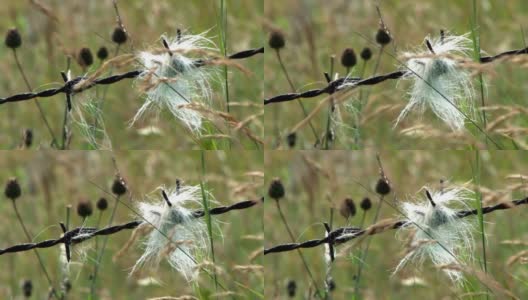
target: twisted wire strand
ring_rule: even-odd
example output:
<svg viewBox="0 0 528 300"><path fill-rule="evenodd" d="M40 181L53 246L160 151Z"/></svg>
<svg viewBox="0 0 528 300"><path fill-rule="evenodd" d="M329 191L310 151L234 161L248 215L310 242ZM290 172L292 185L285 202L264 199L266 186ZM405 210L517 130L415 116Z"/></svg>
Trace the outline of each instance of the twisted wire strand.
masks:
<svg viewBox="0 0 528 300"><path fill-rule="evenodd" d="M366 234L372 235L384 232L384 230L380 231L366 229L362 229L357 227L342 227L344 228L339 228L329 233L327 237L320 239L315 239L299 243L290 243L277 245L270 248L264 249L264 255L272 253L275 253L291 251L301 248L311 248L319 246L326 243L337 244L342 244ZM524 204L528 204L528 197L522 199L509 202L505 202L490 206L484 207L482 209L482 214L487 214L499 210L509 209ZM411 225L412 221L401 220L393 223L384 229L397 229ZM471 210L461 210L456 213L456 218L463 218L479 214L477 209Z"/></svg>
<svg viewBox="0 0 528 300"><path fill-rule="evenodd" d="M146 222L138 219L130 222L98 229L93 227L76 228L66 232L63 236L57 239L51 239L36 243L28 243L18 244L4 249L0 249L0 255L11 253L27 251L37 248L47 248L55 246L59 244L64 244L67 246L77 244L98 236L114 234L124 230L134 229ZM243 201L227 206L216 207L209 210L210 215L218 215L226 213L230 211L246 209L254 206L262 202L264 198L257 200L249 200ZM203 210L196 210L191 214L196 218L200 218L206 215Z"/></svg>
<svg viewBox="0 0 528 300"><path fill-rule="evenodd" d="M304 92L296 93L290 93L278 95L264 100L264 105L275 103L286 102L304 98L311 98L316 97L322 94L332 94L339 90L339 87L344 84L350 84L354 86L369 85L374 85L390 79L398 79L412 73L408 71L396 71L391 73L371 77L366 79L345 77L337 79L329 83L326 87L319 89L315 89ZM489 63L504 57L524 54L528 54L528 47L522 49L505 51L494 56L480 57L480 63Z"/></svg>
<svg viewBox="0 0 528 300"><path fill-rule="evenodd" d="M0 104L30 100L30 99L39 98L51 97L58 94L63 93L72 95L83 91L97 85L106 85L116 83L122 80L135 78L141 75L145 71L141 70L134 70L124 73L96 79L79 89L74 89L74 86L86 77L81 76L68 81L63 86L56 88L43 90L39 92L30 92L17 94L3 98L0 98ZM227 57L229 59L242 59L249 58L258 54L264 53L264 47L260 48L245 50L232 54ZM200 59L195 61L194 64L197 67L201 67L207 65L209 61L217 60L214 57L213 59L207 60Z"/></svg>

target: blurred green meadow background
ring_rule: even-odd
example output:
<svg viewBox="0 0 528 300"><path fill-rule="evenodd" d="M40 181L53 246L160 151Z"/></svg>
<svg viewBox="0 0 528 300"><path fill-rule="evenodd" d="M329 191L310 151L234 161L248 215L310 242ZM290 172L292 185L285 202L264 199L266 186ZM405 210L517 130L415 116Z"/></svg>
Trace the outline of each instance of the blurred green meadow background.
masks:
<svg viewBox="0 0 528 300"><path fill-rule="evenodd" d="M324 222L330 223L333 228L361 225L361 219L365 216L364 228L371 225L380 200L373 188L380 177L376 153L372 151L266 151L265 156L265 183L267 187L274 178L280 178L285 188L285 197L278 201L297 242L323 238L325 234ZM527 173L528 157L525 151L398 151L387 150L378 153L384 170L393 188L382 204L378 221L403 218L394 207L406 201L417 200L426 201L423 187L433 190L451 186L463 186L481 193L483 206L526 197L528 192ZM390 276L400 260L406 253L407 234L396 235L396 230L389 230L362 240L358 239L336 247L337 256L330 273L336 287L329 295L330 299L512 299L493 287L489 289L473 276L466 276L466 283L463 287L452 283L444 273L426 260L422 268L409 264L397 274ZM484 215L486 266L488 275L500 285L521 299L528 297L528 275L525 263L527 236L526 232L528 207L524 205L512 209L499 211ZM316 299L314 286L296 251L266 254L264 260L265 272L265 299ZM265 248L292 242L278 212L275 201L267 197L264 211L265 235ZM323 290L326 271L323 246L301 250L318 288ZM475 242L474 254L475 260L469 267L484 274L483 248L477 217L471 217L475 228L473 235ZM347 197L355 200L356 214L347 221L339 212L342 201ZM355 294L355 280L362 252L370 240L370 247L361 272L358 294ZM371 199L372 207L366 212L360 208L360 203L365 196ZM295 297L288 297L287 284L294 280L297 287ZM507 261L518 254L518 260L509 266ZM476 208L476 201L471 201L470 206Z"/></svg>
<svg viewBox="0 0 528 300"><path fill-rule="evenodd" d="M165 109L159 115L151 112L129 129L129 123L144 101L132 80L128 79L112 85L96 87L75 96L71 127L72 135L70 149L229 149L254 149L260 146L234 125L228 125L226 119L214 114L210 116L202 137L195 136ZM0 31L3 35L8 29L17 27L22 37L22 46L17 49L17 55L33 89L38 90L61 86L63 82L60 73L67 68L67 57L71 57L71 77L83 75L83 70L75 61L81 47L89 47L94 57L94 63L86 72L90 75L99 68L100 63L95 54L101 46L107 47L110 59L116 52L116 44L112 42L111 35L116 25L116 14L111 0L99 1L84 1L40 0L36 1L3 1L0 10ZM117 2L122 21L129 35L128 41L120 47L119 54L134 54L142 50L162 47L160 36L176 37L176 29L182 29L183 33L198 34L206 32L223 54L223 36L227 54L249 49L262 47L263 33L260 25L253 21L263 16L263 0L196 1L166 0L157 1L129 0ZM250 118L242 127L248 129L258 140L263 138L262 85L262 54L237 62L247 73L235 67L228 67L229 114L238 123ZM32 100L20 103L10 103L2 105L0 111L0 147L4 149L18 148L22 143L22 137L24 129L31 129L34 135L33 148L50 148L51 138ZM95 143L89 143L79 123L81 119L77 111L90 101L99 99L106 93L102 114L105 129L108 139L103 139L100 133ZM0 98L28 91L18 70L11 50L3 44L0 48L0 69L3 75L0 80ZM61 138L65 100L64 93L55 97L38 99L56 136ZM218 78L212 84L212 110L219 113L227 112L225 86L225 76L223 67L219 67ZM128 65L110 70L115 74L133 70L138 67ZM85 108L84 118L90 120L91 116ZM103 76L111 74L108 69Z"/></svg>
<svg viewBox="0 0 528 300"><path fill-rule="evenodd" d="M347 73L340 63L344 48L354 48L358 61L351 71L351 77L365 77L393 72L402 66L401 53L419 48L424 49L425 36L438 36L441 28L458 36L467 33L480 35L480 48L489 56L508 50L526 48L528 2L520 0L506 1L414 1L410 0L392 1L356 1L340 0L320 1L298 0L267 0L265 4L265 31L279 31L285 36L285 47L279 52L296 92L321 88L327 85L323 72L328 72L333 80L336 73L343 78ZM332 123L328 126L329 106L326 102L311 118L311 125L305 122L296 132L296 149L313 149L317 139L321 142L314 148L331 149L391 148L396 149L449 149L498 148L466 120L466 131L455 133L428 109L423 116L415 112L409 114L397 127L393 127L400 112L407 103L408 82L397 83L394 79L383 83L334 94L334 100L337 104ZM483 71L486 125L482 118L482 111L478 109L472 119L503 149L526 149L527 113L525 107L527 87L523 82L526 77L526 60L525 56L516 62L496 62ZM266 144L268 148L288 149L286 137L305 117L297 101L265 105ZM292 92L273 49L268 46L265 57L265 98ZM375 6L379 6L382 18L393 39L381 55L375 37L381 21ZM301 100L308 114L329 96L325 94L314 98ZM475 106L480 109L482 105L479 77L474 76ZM372 50L372 57L366 62L360 58L360 53L366 46ZM333 139L327 147L325 141L325 133L329 128ZM336 56L332 69L331 56Z"/></svg>
<svg viewBox="0 0 528 300"><path fill-rule="evenodd" d="M70 228L81 226L83 220L76 213L77 202L82 199L89 200L94 208L93 216L88 217L85 226L96 226L100 211L94 206L100 197L108 198L108 209L102 213L101 227L107 224L115 201L109 190L116 172L112 159L115 158L117 168L128 185L129 193L122 197L113 224L125 223L140 218L127 206L134 207L148 195L160 200L158 186L174 187L176 179L181 179L185 185L199 185L201 181L218 202L209 206L229 205L239 201L261 198L263 191L263 153L256 151L204 152L204 172L202 166L201 151L166 152L162 151L118 151L113 153L100 151L36 152L10 152L4 151L0 160L1 180L4 185L10 177L17 177L22 189L22 196L15 201L28 230L32 233L35 241L58 238L62 233L58 223L66 221L66 205L72 205ZM251 208L232 212L214 217L218 225L213 228L215 264L210 256L205 259L212 264L204 267L210 271L215 269L220 287L216 288L214 280L203 271L195 284L189 283L163 260L158 269L145 267L133 276L128 277L131 268L142 253L142 243L139 239L120 258L112 259L132 235L131 229L110 236L100 267L96 292L99 299L147 299L172 296L176 299L212 299L222 295L242 299L260 299L264 288L261 252L263 241L262 207L258 205ZM0 299L22 299L21 282L26 279L31 280L34 286L32 299L47 299L49 286L32 251L0 255ZM72 288L65 299L90 299L90 276L93 272L95 256L95 239L73 246L70 280ZM0 203L0 217L3 221L0 227L1 248L27 242L10 202L3 194ZM38 250L56 288L59 280L59 246ZM99 237L99 246L103 239Z"/></svg>

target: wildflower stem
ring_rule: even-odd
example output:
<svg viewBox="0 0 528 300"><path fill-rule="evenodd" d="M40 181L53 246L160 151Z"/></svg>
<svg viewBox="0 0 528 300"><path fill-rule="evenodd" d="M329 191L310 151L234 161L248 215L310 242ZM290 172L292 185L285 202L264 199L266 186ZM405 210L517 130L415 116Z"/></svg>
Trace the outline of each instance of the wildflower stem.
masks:
<svg viewBox="0 0 528 300"><path fill-rule="evenodd" d="M289 76L286 68L284 64L280 55L280 51L276 48L276 54L278 61L285 76L289 84L292 91L292 92L296 92L295 86L293 84ZM316 144L319 144L319 138L317 133L313 125L310 120L308 121L310 128L311 128L313 133L316 140ZM303 112L305 118L307 118L308 114L304 105L300 100L296 101L298 102Z"/></svg>
<svg viewBox="0 0 528 300"><path fill-rule="evenodd" d="M316 291L316 296L320 297L320 292L316 282L310 270L306 260L304 256L301 251L301 250L297 249L297 251L303 263L305 269L313 284ZM293 243L296 240L293 234L283 213L281 209L279 201L275 201L277 208L278 211L282 221L285 226L290 237Z"/></svg>
<svg viewBox="0 0 528 300"><path fill-rule="evenodd" d="M482 195L479 188L480 184L481 176L480 177L481 171L481 163L479 151L477 150L475 153L475 168L473 171L473 178L475 182L476 186L475 196L476 196L477 213L477 217L479 226L479 230L481 234L482 250L482 266L485 273L487 273L487 265L486 244L486 240L484 222L482 200ZM489 298L487 293L485 298Z"/></svg>
<svg viewBox="0 0 528 300"><path fill-rule="evenodd" d="M202 202L204 209L207 227L210 245L211 251L211 257L214 265L216 265L214 246L214 242L212 232L212 222L211 215L209 209L209 202L203 181L205 176L205 154L203 150L200 153L201 158L202 180L200 183L200 185L202 196ZM217 269L213 268L213 278L215 285L215 289L218 290L218 280L216 270Z"/></svg>
<svg viewBox="0 0 528 300"><path fill-rule="evenodd" d="M91 300L96 299L95 294L96 284L98 272L102 259L108 240L108 235L104 237L103 243L101 249L95 263L94 272L92 278L91 287L90 292L91 290ZM120 200L120 195L117 195L116 198L111 214L108 224L110 227L114 219L118 204L119 204Z"/></svg>
<svg viewBox="0 0 528 300"><path fill-rule="evenodd" d="M54 287L50 276L47 271L42 259L40 255L36 249L33 249L36 256L39 262L41 268L51 288L51 292L54 297L58 299L60 299L59 298ZM16 203L15 201L11 201L17 218L29 242L31 243L32 238L29 232L25 226L22 218L17 208Z"/></svg>
<svg viewBox="0 0 528 300"><path fill-rule="evenodd" d="M326 129L324 137L324 149L327 150L329 149L329 138L331 135L331 129L332 115L335 109L335 100L333 96L334 95L330 95L331 99L330 98L327 115ZM330 73L329 71L330 76L331 77L327 78L327 83L330 83L333 75L334 69L334 64L335 56L332 55L330 58ZM349 73L349 68L350 67L347 67L347 77Z"/></svg>
<svg viewBox="0 0 528 300"><path fill-rule="evenodd" d="M51 145L53 146L53 145L57 146L56 143L57 142L53 131L48 121L40 104L37 99L34 99L34 103L35 103L39 111L41 118L45 124L49 132L52 139ZM13 49L14 60L15 60L18 69L22 76L27 88L31 91L33 91L33 90L24 72L17 55L16 49Z"/></svg>

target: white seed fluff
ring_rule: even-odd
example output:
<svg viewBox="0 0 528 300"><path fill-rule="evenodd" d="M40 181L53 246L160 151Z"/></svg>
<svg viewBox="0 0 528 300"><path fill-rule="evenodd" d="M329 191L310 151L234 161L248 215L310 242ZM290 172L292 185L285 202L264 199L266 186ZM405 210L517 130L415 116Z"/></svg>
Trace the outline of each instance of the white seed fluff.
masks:
<svg viewBox="0 0 528 300"><path fill-rule="evenodd" d="M405 53L403 57L407 57L406 68L412 72L403 78L412 80L412 85L409 95L409 101L396 120L395 126L412 110L417 110L422 114L427 106L454 131L461 130L464 126L465 117L462 111L469 115L473 114L473 89L469 72L458 64L456 60L445 55L455 55L468 57L472 41L465 35L460 36L446 35L442 37L432 38L427 37L435 55L427 48L422 48L413 53Z"/></svg>
<svg viewBox="0 0 528 300"><path fill-rule="evenodd" d="M410 250L406 256L399 262L394 272L395 274L409 262L414 262L421 265L427 257L437 266L452 264L460 264L470 260L473 248L472 225L467 218L456 218L456 209L468 209L467 202L472 199L469 195L473 192L463 188L455 187L446 189L441 192L432 192L431 195L433 200L436 205L434 207L426 198L418 203L404 203L401 208L412 224L401 229L415 232L410 245ZM460 282L463 278L462 273L456 270L444 269L444 271L449 278L456 282ZM454 204L458 208L453 208Z"/></svg>
<svg viewBox="0 0 528 300"><path fill-rule="evenodd" d="M145 242L145 247L143 255L139 258L132 270L131 275L139 267L150 261L156 267L162 259L166 258L171 266L180 273L189 281L196 280L198 273L197 267L198 260L206 254L207 250L207 230L202 218L195 218L192 214L192 210L184 207L190 203L194 203L201 207L201 190L199 186L182 186L177 190L175 189L167 190L167 195L172 205L170 207L162 198L154 203L144 202L140 202L138 207L141 214L148 223L152 224L155 228L148 236Z"/></svg>
<svg viewBox="0 0 528 300"><path fill-rule="evenodd" d="M187 55L191 53L202 53L206 51L217 51L215 44L203 34L196 35L182 35L178 38L166 39L171 53L153 53L145 51L138 54L140 67L146 69L138 78L138 82L143 82L153 87L146 90L146 100L131 121L131 126L148 110L154 108L160 110L165 106L177 118L193 132L199 135L202 125L202 115L195 110L189 109L181 106L186 104L197 103L206 105L210 103L211 93L210 82L214 72L211 67L198 67L194 65L195 60Z"/></svg>

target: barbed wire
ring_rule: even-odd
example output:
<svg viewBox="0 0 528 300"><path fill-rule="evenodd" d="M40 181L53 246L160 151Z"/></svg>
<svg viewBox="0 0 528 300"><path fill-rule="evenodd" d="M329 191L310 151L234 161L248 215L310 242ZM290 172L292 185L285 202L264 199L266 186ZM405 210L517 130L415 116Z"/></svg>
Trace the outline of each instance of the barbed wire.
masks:
<svg viewBox="0 0 528 300"><path fill-rule="evenodd" d="M65 244L67 253L69 253L69 246L77 244L98 236L114 234L124 230L134 229L147 222L140 220L136 220L126 223L107 227L100 229L92 227L79 227L66 232L64 225L60 224L64 232L61 238L47 240L36 243L27 243L15 245L4 249L0 249L0 255L8 253L12 253L28 251L37 248L47 248L55 246L59 244ZM243 201L227 206L216 207L209 210L209 215L220 215L235 210L240 210L252 207L264 201L263 197L258 200L249 200ZM192 212L193 218L200 218L206 215L205 210L197 210Z"/></svg>
<svg viewBox="0 0 528 300"><path fill-rule="evenodd" d="M387 225L383 226L383 230L370 229L377 226L375 224L368 229L363 229L356 227L344 227L333 230L324 238L320 239L315 239L299 243L290 243L277 245L270 248L264 249L264 255L272 253L277 253L291 251L301 248L311 248L326 244L333 244L331 245L341 244L357 238L365 234L370 235L378 234L390 229L397 229L411 225L412 221L400 220ZM526 198L509 202L503 202L495 205L484 207L482 209L482 214L487 214L499 210L503 210L525 204L528 204L528 196ZM456 218L463 218L479 214L477 209L472 210L461 210L456 213Z"/></svg>
<svg viewBox="0 0 528 300"><path fill-rule="evenodd" d="M315 89L298 93L290 93L278 95L264 100L264 105L276 103L292 101L297 99L317 97L322 94L332 94L339 90L342 85L347 84L351 86L374 85L390 79L397 79L413 73L410 71L397 71L390 73L371 77L364 79L356 77L348 77L340 78L330 82L326 87L319 89ZM528 47L522 49L505 51L494 56L480 57L480 64L489 63L504 57L524 54L528 54Z"/></svg>
<svg viewBox="0 0 528 300"><path fill-rule="evenodd" d="M97 85L106 85L116 83L122 80L135 78L142 74L145 70L135 70L120 74L119 74L101 78L97 78L78 89L74 88L77 84L88 77L80 76L67 81L66 81L64 85L58 88L48 89L38 92L32 92L22 93L10 96L4 98L0 98L0 104L30 100L29 99L50 97L62 93L68 95L72 95L79 93ZM246 50L245 50L232 54L227 57L229 59L242 59L249 58L258 54L264 53L264 47ZM193 64L197 67L206 66L210 62L216 60L215 58L207 60L201 59L196 60Z"/></svg>

